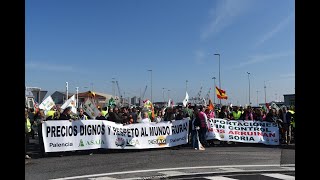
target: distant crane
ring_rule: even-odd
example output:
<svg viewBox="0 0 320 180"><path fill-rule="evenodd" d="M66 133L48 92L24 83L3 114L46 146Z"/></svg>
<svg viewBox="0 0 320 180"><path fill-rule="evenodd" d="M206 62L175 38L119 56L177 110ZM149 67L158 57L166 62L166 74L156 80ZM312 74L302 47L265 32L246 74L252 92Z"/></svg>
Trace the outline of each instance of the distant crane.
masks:
<svg viewBox="0 0 320 180"><path fill-rule="evenodd" d="M205 97L206 102L209 102L210 97L210 93L211 89L210 87L209 90L207 94L206 95L206 99Z"/></svg>
<svg viewBox="0 0 320 180"><path fill-rule="evenodd" d="M199 92L198 91L197 97L193 98L194 102L194 104L200 104L200 103L202 99L201 98L202 88L203 88L201 85Z"/></svg>

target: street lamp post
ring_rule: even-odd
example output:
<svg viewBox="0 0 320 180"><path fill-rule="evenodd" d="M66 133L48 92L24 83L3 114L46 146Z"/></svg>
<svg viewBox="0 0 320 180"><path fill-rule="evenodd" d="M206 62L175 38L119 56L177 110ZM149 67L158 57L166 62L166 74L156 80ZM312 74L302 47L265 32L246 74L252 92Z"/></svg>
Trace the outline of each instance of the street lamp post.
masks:
<svg viewBox="0 0 320 180"><path fill-rule="evenodd" d="M170 98L170 90L168 88L168 101Z"/></svg>
<svg viewBox="0 0 320 180"><path fill-rule="evenodd" d="M186 80L186 91L187 93L187 89L188 85L187 87L188 80Z"/></svg>
<svg viewBox="0 0 320 180"><path fill-rule="evenodd" d="M112 84L112 91L114 92L112 92L115 99L116 94L115 96L115 78L112 78L112 82L111 80Z"/></svg>
<svg viewBox="0 0 320 180"><path fill-rule="evenodd" d="M265 85L266 81L264 81L264 87L265 99L265 103L267 103L266 96L266 83Z"/></svg>
<svg viewBox="0 0 320 180"><path fill-rule="evenodd" d="M257 91L257 106L259 106L258 99L258 95L259 91L257 89L256 93Z"/></svg>
<svg viewBox="0 0 320 180"><path fill-rule="evenodd" d="M251 105L250 94L250 74L251 73L247 72L248 76L249 86L249 105Z"/></svg>
<svg viewBox="0 0 320 180"><path fill-rule="evenodd" d="M165 102L164 95L164 89L166 88L162 88L163 90L163 102Z"/></svg>
<svg viewBox="0 0 320 180"><path fill-rule="evenodd" d="M151 72L151 102L153 103L152 89L152 70L147 70Z"/></svg>
<svg viewBox="0 0 320 180"><path fill-rule="evenodd" d="M217 53L213 55L218 55L219 57L219 88L222 89L221 85L221 81L220 70L220 55L221 54ZM221 106L221 99L219 99L219 102Z"/></svg>
<svg viewBox="0 0 320 180"><path fill-rule="evenodd" d="M76 87L76 106L78 109L78 91L79 87Z"/></svg>
<svg viewBox="0 0 320 180"><path fill-rule="evenodd" d="M214 79L214 104L215 104L216 90L216 80L215 82L216 78L216 77L211 78Z"/></svg>
<svg viewBox="0 0 320 180"><path fill-rule="evenodd" d="M68 99L68 82L66 82L66 100L65 101L69 100Z"/></svg>

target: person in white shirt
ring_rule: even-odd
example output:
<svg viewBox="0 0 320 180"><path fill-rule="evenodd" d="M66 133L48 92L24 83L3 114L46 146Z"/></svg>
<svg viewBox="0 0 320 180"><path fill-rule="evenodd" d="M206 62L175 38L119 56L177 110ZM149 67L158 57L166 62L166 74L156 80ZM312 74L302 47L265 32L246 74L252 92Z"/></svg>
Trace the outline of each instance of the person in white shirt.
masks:
<svg viewBox="0 0 320 180"><path fill-rule="evenodd" d="M143 119L142 117L141 123L150 123L151 121L149 117L148 112L144 112L143 115Z"/></svg>

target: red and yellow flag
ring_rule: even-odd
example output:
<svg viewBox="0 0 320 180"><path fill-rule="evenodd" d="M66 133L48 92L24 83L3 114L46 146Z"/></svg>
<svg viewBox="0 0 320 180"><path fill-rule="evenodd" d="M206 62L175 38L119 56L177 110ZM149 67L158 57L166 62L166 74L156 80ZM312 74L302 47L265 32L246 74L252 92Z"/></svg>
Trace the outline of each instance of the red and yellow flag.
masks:
<svg viewBox="0 0 320 180"><path fill-rule="evenodd" d="M221 89L220 90L217 86L216 88L216 92L218 100L219 99L227 99L228 98L225 91Z"/></svg>

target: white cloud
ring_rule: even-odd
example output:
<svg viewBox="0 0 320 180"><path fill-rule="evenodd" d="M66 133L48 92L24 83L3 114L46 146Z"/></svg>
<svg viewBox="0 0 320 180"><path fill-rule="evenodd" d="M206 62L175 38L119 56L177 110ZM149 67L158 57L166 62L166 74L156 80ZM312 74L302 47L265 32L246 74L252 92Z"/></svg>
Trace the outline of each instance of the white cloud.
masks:
<svg viewBox="0 0 320 180"><path fill-rule="evenodd" d="M231 0L225 0L221 1L217 1L220 3L217 3L215 7L212 8L209 14L210 21L207 23L201 33L201 40L207 40L208 38L217 34L225 28L233 23L237 17L238 17L242 14L248 9L250 4L248 2L250 1L244 0L239 1Z"/></svg>
<svg viewBox="0 0 320 180"><path fill-rule="evenodd" d="M28 62L25 67L29 69L34 69L41 70L52 71L69 72L74 72L75 70L72 66L66 65L51 64L46 62Z"/></svg>
<svg viewBox="0 0 320 180"><path fill-rule="evenodd" d="M291 20L293 20L293 18L294 14L292 13L290 14L282 20L270 31L264 34L257 43L256 46L259 46L260 45L274 36L285 27L288 25Z"/></svg>
<svg viewBox="0 0 320 180"><path fill-rule="evenodd" d="M250 65L264 62L269 61L277 60L281 60L281 58L295 55L293 51L286 51L288 52L275 53L269 54L265 54L253 55L248 58L250 60L242 62L241 62L235 66L230 68L230 70L239 69L237 68L242 68L242 67Z"/></svg>

